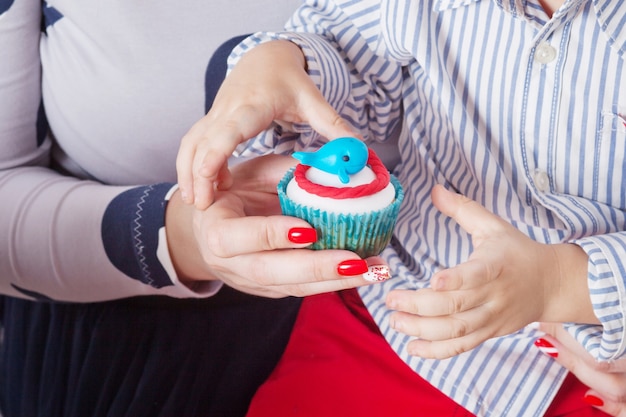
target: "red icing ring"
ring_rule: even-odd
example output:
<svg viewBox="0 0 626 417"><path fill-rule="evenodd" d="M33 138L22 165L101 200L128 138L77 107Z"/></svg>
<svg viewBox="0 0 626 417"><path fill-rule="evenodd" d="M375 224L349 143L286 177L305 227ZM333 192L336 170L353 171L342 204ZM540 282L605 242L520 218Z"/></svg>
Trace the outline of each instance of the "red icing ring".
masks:
<svg viewBox="0 0 626 417"><path fill-rule="evenodd" d="M390 178L389 172L380 159L373 150L369 149L367 165L371 168L376 177L371 183L361 185L354 187L335 187L316 184L307 179L305 175L310 166L298 164L294 172L294 177L297 183L301 188L309 193L324 197L339 199L357 198L372 195L382 190L389 184Z"/></svg>

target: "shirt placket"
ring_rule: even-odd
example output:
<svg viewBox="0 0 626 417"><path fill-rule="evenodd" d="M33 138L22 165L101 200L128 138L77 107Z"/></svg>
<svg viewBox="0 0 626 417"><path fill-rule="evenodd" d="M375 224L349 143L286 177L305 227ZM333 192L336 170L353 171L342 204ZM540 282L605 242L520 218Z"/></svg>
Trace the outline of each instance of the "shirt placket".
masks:
<svg viewBox="0 0 626 417"><path fill-rule="evenodd" d="M567 109L561 106L563 90L563 68L567 53L569 26L567 19L568 9L565 9L536 31L526 53L527 66L525 75L520 116L520 154L528 188L527 203L535 207L535 222L542 223L543 219L552 217L553 212L572 229L573 224L550 196L559 192L559 185L564 179L561 171L556 168L556 159L563 151L559 148L564 146L562 134L559 130L559 122Z"/></svg>

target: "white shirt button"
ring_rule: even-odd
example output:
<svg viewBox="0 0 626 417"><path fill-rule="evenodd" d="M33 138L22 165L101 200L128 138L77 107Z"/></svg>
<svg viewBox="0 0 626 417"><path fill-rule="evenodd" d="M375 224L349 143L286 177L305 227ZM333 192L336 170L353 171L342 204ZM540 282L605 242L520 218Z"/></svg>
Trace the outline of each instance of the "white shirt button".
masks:
<svg viewBox="0 0 626 417"><path fill-rule="evenodd" d="M535 170L534 174L533 175L534 183L538 191L544 193L542 192L547 192L550 188L550 180L548 175L545 171L539 170Z"/></svg>
<svg viewBox="0 0 626 417"><path fill-rule="evenodd" d="M537 47L535 51L535 60L540 63L545 64L552 62L556 58L557 54L556 49L546 42L541 42Z"/></svg>

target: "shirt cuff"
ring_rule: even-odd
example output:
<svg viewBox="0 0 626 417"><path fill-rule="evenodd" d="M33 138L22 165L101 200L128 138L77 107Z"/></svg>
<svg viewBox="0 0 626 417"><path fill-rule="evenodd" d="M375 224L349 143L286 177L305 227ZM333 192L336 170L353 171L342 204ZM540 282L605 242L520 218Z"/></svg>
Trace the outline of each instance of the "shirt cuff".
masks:
<svg viewBox="0 0 626 417"><path fill-rule="evenodd" d="M626 294L625 281L620 278L626 276L623 263L624 234L617 233L584 238L574 241L588 254L588 284L590 297L595 314L602 325L571 325L567 326L570 333L599 361L609 361L622 357L626 352L625 330L626 326L624 311L625 304L620 295Z"/></svg>

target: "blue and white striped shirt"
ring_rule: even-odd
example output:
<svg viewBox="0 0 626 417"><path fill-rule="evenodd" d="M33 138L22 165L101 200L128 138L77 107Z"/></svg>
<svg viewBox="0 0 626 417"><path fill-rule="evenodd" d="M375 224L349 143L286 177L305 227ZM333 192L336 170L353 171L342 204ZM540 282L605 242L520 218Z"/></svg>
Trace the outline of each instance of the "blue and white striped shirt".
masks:
<svg viewBox="0 0 626 417"><path fill-rule="evenodd" d="M626 16L626 2L615 0L568 0L550 19L536 0L348 0L326 1L306 1L287 26L288 32L255 34L234 52L234 59L259 42L275 38L289 39L299 44L306 55L309 73L330 103L370 141L385 141L397 127L401 128L398 146L402 161L394 170L407 191L395 233L395 243L383 253L393 270L394 278L380 285L365 287L359 292L387 340L404 361L435 386L479 416L540 416L545 412L567 372L532 346L537 335L532 326L511 335L490 340L476 349L447 360L427 360L408 356L405 347L410 338L390 329L384 295L395 288L424 288L435 271L464 262L472 250L469 236L432 206L428 193L439 182L479 202L535 240L546 243L577 242L589 255L589 287L594 309L603 326L571 326L571 331L598 360L613 360L626 354L626 191ZM324 139L303 125L298 127L298 138L269 131L239 148L242 153L284 152L319 145Z"/></svg>

